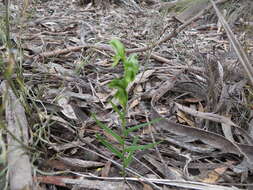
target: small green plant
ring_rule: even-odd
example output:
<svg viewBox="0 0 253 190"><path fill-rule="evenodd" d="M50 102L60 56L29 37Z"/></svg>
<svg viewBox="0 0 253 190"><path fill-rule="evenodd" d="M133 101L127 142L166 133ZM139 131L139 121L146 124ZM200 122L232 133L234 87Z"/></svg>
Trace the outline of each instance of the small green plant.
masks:
<svg viewBox="0 0 253 190"><path fill-rule="evenodd" d="M128 94L127 90L128 84L134 80L139 70L139 66L137 58L137 55L133 54L128 57L126 55L125 49L123 44L118 40L114 39L109 42L115 51L115 54L113 58L113 68L121 62L124 67L124 74L122 78L115 78L109 83L109 87L117 90L114 96L118 101L120 105L120 109L115 103L111 102L113 110L117 113L121 122L121 127L118 133L114 131L97 119L94 114L93 117L98 125L107 133L111 135L116 139L118 143L120 148L119 148L111 143L105 138L98 134L96 136L99 141L121 160L123 167L122 174L124 178L126 174L126 169L129 165L133 159L134 153L139 150L143 150L148 149L153 147L159 143L152 143L144 145L138 145L138 140L140 139L136 135L132 140L131 145L126 145L126 138L131 139L129 135L130 133L139 129L143 127L158 121L159 119L152 120L152 121L147 123L141 124L128 128L126 126L127 122L126 115L127 117L127 112Z"/></svg>

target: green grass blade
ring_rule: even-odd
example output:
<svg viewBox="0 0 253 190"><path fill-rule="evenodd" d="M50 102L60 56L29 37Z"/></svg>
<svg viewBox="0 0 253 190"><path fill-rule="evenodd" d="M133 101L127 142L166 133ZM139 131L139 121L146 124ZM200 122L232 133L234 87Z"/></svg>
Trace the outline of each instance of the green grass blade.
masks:
<svg viewBox="0 0 253 190"><path fill-rule="evenodd" d="M124 141L121 136L116 133L111 129L104 124L96 118L97 117L93 114L92 116L98 125L105 131L111 135L117 140L119 144L123 145L124 143Z"/></svg>
<svg viewBox="0 0 253 190"><path fill-rule="evenodd" d="M97 133L96 137L99 141L113 153L118 157L121 159L123 159L124 155L121 153L119 149L115 147L109 142L98 134Z"/></svg>
<svg viewBox="0 0 253 190"><path fill-rule="evenodd" d="M125 167L128 167L131 162L132 162L134 153L136 151L130 151L128 154L127 158L124 159L124 163L123 163ZM135 136L132 144L132 146L136 146L139 139L136 135L136 138Z"/></svg>
<svg viewBox="0 0 253 190"><path fill-rule="evenodd" d="M132 132L135 131L141 128L152 124L160 121L161 119L162 121L162 118L159 118L155 119L149 122L137 125L127 129L126 131L128 135L131 131Z"/></svg>
<svg viewBox="0 0 253 190"><path fill-rule="evenodd" d="M127 152L135 151L140 150L144 150L152 148L158 144L162 142L160 141L161 142L152 143L144 145L136 145L138 146L134 145L135 146L132 145L127 147L125 150Z"/></svg>

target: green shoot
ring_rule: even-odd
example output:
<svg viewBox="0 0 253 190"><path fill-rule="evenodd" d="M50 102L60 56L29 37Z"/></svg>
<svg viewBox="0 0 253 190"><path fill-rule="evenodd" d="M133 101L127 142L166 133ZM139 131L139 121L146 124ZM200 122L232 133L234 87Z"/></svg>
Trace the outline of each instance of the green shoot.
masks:
<svg viewBox="0 0 253 190"><path fill-rule="evenodd" d="M139 71L139 64L137 59L137 55L133 54L128 57L126 55L125 46L118 40L114 39L110 41L110 43L116 54L113 57L113 67L117 66L120 63L122 63L124 67L124 74L122 78L115 78L109 83L109 87L117 90L114 96L114 98L118 100L121 109L116 105L112 101L111 104L113 109L118 115L121 122L121 130L120 134L114 131L97 119L94 114L93 117L99 127L100 127L107 133L113 136L120 146L120 148L114 145L106 139L101 136L97 134L96 136L99 141L109 150L120 159L123 165L122 173L124 178L126 175L126 169L129 165L133 159L135 152L141 150L149 149L155 147L159 143L152 143L144 145L138 145L138 141L139 141L138 137L133 137L131 145L126 145L126 138L131 139L129 133L136 131L141 128L147 126L156 122L161 119L156 119L150 122L142 124L137 125L127 129L126 125L127 123L126 117L127 113L128 93L127 88L130 82L134 81L136 76Z"/></svg>

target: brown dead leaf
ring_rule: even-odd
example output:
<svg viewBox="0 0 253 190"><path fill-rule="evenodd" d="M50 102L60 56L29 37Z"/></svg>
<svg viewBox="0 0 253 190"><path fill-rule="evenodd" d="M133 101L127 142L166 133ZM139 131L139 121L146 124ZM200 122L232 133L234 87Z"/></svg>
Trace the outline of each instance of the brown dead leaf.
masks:
<svg viewBox="0 0 253 190"><path fill-rule="evenodd" d="M138 99L133 100L129 106L129 109L131 109L137 106L140 102L141 98L136 98Z"/></svg>
<svg viewBox="0 0 253 190"><path fill-rule="evenodd" d="M207 183L211 184L209 183L213 183L217 182L217 181L219 178L220 177L219 174L214 171L212 171L208 173L206 179L205 177L202 181L201 179L201 182Z"/></svg>
<svg viewBox="0 0 253 190"><path fill-rule="evenodd" d="M219 180L221 175L226 171L228 167L219 167L221 168L216 168L216 169L212 171L207 174L208 176L209 177L205 178L202 180L201 181L205 183L215 183Z"/></svg>
<svg viewBox="0 0 253 190"><path fill-rule="evenodd" d="M184 102L193 103L197 103L202 101L202 99L193 97L194 98L186 98L183 100Z"/></svg>
<svg viewBox="0 0 253 190"><path fill-rule="evenodd" d="M179 110L178 109L177 114L179 123L184 124L186 123L190 126L195 127L194 124L194 122L190 120L188 116L183 112Z"/></svg>
<svg viewBox="0 0 253 190"><path fill-rule="evenodd" d="M153 190L153 188L149 185L144 183L143 186L143 190Z"/></svg>
<svg viewBox="0 0 253 190"><path fill-rule="evenodd" d="M64 187L66 187L66 185L61 179L65 178L69 178L71 177L61 176L39 176L35 178L37 182L42 183L48 184L52 184Z"/></svg>
<svg viewBox="0 0 253 190"><path fill-rule="evenodd" d="M111 161L107 161L105 165L102 169L101 173L101 177L108 177L109 175L109 174L111 167L111 163L112 165Z"/></svg>
<svg viewBox="0 0 253 190"><path fill-rule="evenodd" d="M48 160L47 162L46 160L46 165L47 165L53 168L61 170L65 170L70 169L70 167L66 165L66 164L61 161L57 160Z"/></svg>

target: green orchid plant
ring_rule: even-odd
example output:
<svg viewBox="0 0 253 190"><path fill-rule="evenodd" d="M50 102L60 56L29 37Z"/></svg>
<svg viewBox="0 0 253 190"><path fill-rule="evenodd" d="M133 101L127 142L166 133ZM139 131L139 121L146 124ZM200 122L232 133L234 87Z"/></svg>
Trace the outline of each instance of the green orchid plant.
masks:
<svg viewBox="0 0 253 190"><path fill-rule="evenodd" d="M153 143L142 145L138 145L139 140L138 136L133 137L131 145L126 145L126 139L131 139L129 134L143 127L151 124L158 121L160 119L156 119L146 123L141 124L128 128L126 127L127 121L126 117L127 113L128 93L127 88L129 84L134 81L136 76L139 71L139 65L136 54L133 54L127 57L124 45L117 39L110 40L110 43L116 54L113 57L113 67L117 66L120 63L122 63L124 67L124 74L122 78L115 78L109 83L109 87L117 90L114 96L114 98L118 100L120 106L118 106L111 101L112 109L118 114L121 125L121 129L119 133L116 132L103 123L97 119L94 114L93 117L97 124L107 133L108 133L114 137L120 146L119 147L114 145L105 138L98 134L96 136L99 141L108 149L121 160L123 166L122 171L124 178L126 174L126 169L129 165L133 159L133 157L136 151L148 149L152 148L159 143Z"/></svg>

